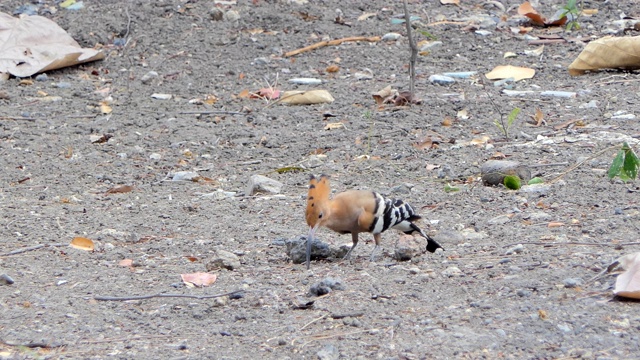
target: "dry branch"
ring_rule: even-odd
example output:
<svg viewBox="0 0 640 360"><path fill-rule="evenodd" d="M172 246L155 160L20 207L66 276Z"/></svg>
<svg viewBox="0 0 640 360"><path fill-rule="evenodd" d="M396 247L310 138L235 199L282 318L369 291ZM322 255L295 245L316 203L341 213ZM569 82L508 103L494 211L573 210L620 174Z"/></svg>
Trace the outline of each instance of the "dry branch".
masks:
<svg viewBox="0 0 640 360"><path fill-rule="evenodd" d="M169 297L184 298L207 299L228 296L244 292L246 290L237 290L232 292L222 294L210 295L199 295L177 294L167 294L161 293L148 295L136 296L121 297L103 296L95 296L94 299L100 301L120 301L139 300L148 299L156 297L168 298Z"/></svg>
<svg viewBox="0 0 640 360"><path fill-rule="evenodd" d="M372 42L376 42L380 41L381 37L377 36L371 37L364 37L361 36L357 37L350 37L338 39L333 40L323 41L298 49L285 53L284 57L289 57L297 55L301 53L317 49L326 46L334 46L339 45L345 42L364 41Z"/></svg>

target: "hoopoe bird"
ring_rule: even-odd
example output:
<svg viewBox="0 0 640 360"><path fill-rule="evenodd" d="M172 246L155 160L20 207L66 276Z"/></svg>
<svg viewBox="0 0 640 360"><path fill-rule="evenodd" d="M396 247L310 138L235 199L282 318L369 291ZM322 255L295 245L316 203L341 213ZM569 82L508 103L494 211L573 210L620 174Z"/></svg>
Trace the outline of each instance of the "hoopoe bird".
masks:
<svg viewBox="0 0 640 360"><path fill-rule="evenodd" d="M370 258L373 262L376 251L380 248L381 233L391 228L410 234L417 232L428 241L426 250L432 253L442 247L413 222L421 218L409 204L401 200L388 199L376 192L361 190L351 190L339 193L330 199L330 185L328 176L324 175L317 177L311 175L308 192L306 212L306 221L310 229L307 237L306 260L307 270L310 265L311 242L317 229L323 226L342 234L351 233L353 245L344 257L347 260L359 241L358 233L367 232L372 233L375 241L375 246Z"/></svg>

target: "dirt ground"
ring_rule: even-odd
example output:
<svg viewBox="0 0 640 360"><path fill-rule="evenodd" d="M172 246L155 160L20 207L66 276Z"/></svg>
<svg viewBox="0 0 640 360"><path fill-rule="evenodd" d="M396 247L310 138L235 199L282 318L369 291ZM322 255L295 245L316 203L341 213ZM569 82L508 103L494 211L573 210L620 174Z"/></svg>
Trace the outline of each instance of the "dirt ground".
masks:
<svg viewBox="0 0 640 360"><path fill-rule="evenodd" d="M613 274L589 281L618 257L638 250L640 221L638 185L608 180L605 173L622 140L638 147L639 121L616 116L640 113L640 92L635 73L608 71L569 78L566 68L588 39L603 37L622 14L638 15L635 1L585 1L585 8L599 9L595 15L580 18L581 29L572 32L535 28L528 36L565 35L569 42L547 44L540 56L527 56L524 51L539 48L509 29L526 23L516 13L517 1L502 1L507 14L490 2L461 0L461 6L445 6L436 1L410 1L409 8L441 45L418 57L416 91L423 105L377 108L370 94L387 86L408 91L409 49L404 26L390 23L390 17L404 13L400 1L247 1L226 5L208 1L84 1L84 10L62 10L52 1L38 1L39 13L57 22L85 47L103 44L106 60L47 73L47 79L23 86L15 77L0 85L0 162L1 241L0 272L16 282L0 286L0 358L99 358L324 359L555 359L559 358L636 359L640 350L638 303L612 297ZM310 270L291 262L281 242L308 232L304 217L308 174L330 174L334 190L370 189L408 200L425 218L420 224L446 248L443 255L423 254L403 263L391 258L399 233L384 232L383 249L376 262L369 262L371 235L363 235L351 261L313 260ZM564 173L563 177L541 192L482 186L477 180L480 164L500 153L523 163L548 182ZM291 106L237 96L244 90L256 91L271 84L283 90L321 88L330 91L336 100L329 105ZM481 75L504 63L535 68L535 77L512 84L512 89L537 91L533 95L509 97ZM238 255L240 266L232 270L212 270L218 280L208 288L185 287L179 275L205 271L219 249ZM328 46L289 58L284 53L322 40L358 36L382 36L393 31L402 35L398 40ZM246 196L249 178L258 173L283 183L281 194ZM158 294L215 295L244 289L244 293L212 299L154 298L126 301L96 301L95 296L123 297ZM77 235L95 240L94 253L63 246L48 246L8 255L10 251L42 244L66 245ZM338 279L343 286L322 297L307 297L311 285L327 278ZM479 74L444 86L429 82L430 75L474 70ZM522 109L506 140L493 121L517 107ZM350 244L350 236L319 230L319 239L337 245ZM539 0L536 7L545 14L553 14L565 2ZM177 171L197 171L202 181L169 181ZM576 98L542 97L540 90L576 91ZM300 77L321 78L322 86L294 85L287 80ZM26 1L2 0L1 11L11 13ZM101 114L100 101L112 97L112 113ZM529 124L539 108L545 120L540 127ZM132 192L106 193L118 185L133 185ZM95 144L91 135L111 134L109 141ZM308 170L279 173L274 170L293 166ZM437 147L419 149L429 135ZM215 96L213 105L189 100ZM470 146L469 141L485 136L489 142ZM171 100L153 99L151 94L172 94ZM325 131L326 124L339 122L345 127ZM58 101L44 102L44 95L60 97ZM118 265L124 259L134 260L131 267ZM324 70L333 64L339 67L337 74ZM504 52L515 52L517 57L504 59ZM445 192L447 183L461 191ZM315 301L305 309L296 306Z"/></svg>

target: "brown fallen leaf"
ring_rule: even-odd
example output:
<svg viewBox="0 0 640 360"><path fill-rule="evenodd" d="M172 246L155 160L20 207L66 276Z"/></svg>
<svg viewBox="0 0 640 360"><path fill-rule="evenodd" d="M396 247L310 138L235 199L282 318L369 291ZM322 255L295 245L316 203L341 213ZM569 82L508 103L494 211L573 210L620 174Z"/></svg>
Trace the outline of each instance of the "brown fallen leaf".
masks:
<svg viewBox="0 0 640 360"><path fill-rule="evenodd" d="M119 185L121 186L117 186L110 189L105 192L106 194L125 193L131 192L133 190L133 186L127 185Z"/></svg>
<svg viewBox="0 0 640 360"><path fill-rule="evenodd" d="M106 55L98 50L83 48L63 29L50 19L40 16L26 16L17 18L5 13L0 12L0 55L0 73L9 73L17 77L27 77L38 73L102 59Z"/></svg>
<svg viewBox="0 0 640 360"><path fill-rule="evenodd" d="M415 147L420 150L429 149L432 147L433 143L432 137L428 136L426 138L414 144L414 148Z"/></svg>
<svg viewBox="0 0 640 360"><path fill-rule="evenodd" d="M77 249L88 251L93 251L95 246L93 241L90 239L83 237L74 237L70 243L70 246Z"/></svg>
<svg viewBox="0 0 640 360"><path fill-rule="evenodd" d="M563 11L557 11L551 19L547 19L534 9L532 5L528 1L521 4L518 8L518 14L526 17L530 19L531 23L538 26L562 26L567 22L567 18Z"/></svg>
<svg viewBox="0 0 640 360"><path fill-rule="evenodd" d="M217 275L201 272L195 272L197 273L185 274L181 274L181 279L185 284L194 286L199 287L204 287L209 286L214 283L217 279Z"/></svg>
<svg viewBox="0 0 640 360"><path fill-rule="evenodd" d="M319 90L301 91L288 91L283 93L280 102L284 104L293 105L306 105L324 103L330 103L335 100L331 94L326 90L317 89Z"/></svg>
<svg viewBox="0 0 640 360"><path fill-rule="evenodd" d="M632 37L604 37L591 42L587 45L573 62L569 65L568 70L570 75L575 76L584 74L586 71L590 71L608 68L613 69L640 69L640 36Z"/></svg>
<svg viewBox="0 0 640 360"><path fill-rule="evenodd" d="M549 222L547 226L550 228L560 227L564 226L564 223L560 222L552 221L553 222Z"/></svg>
<svg viewBox="0 0 640 360"><path fill-rule="evenodd" d="M460 0L440 0L440 3L443 5L458 5L460 4Z"/></svg>
<svg viewBox="0 0 640 360"><path fill-rule="evenodd" d="M331 73L335 73L339 71L340 70L339 66L335 65L329 65L325 70L326 72Z"/></svg>
<svg viewBox="0 0 640 360"><path fill-rule="evenodd" d="M544 115L541 110L540 108L536 108L536 111L532 118L534 122L537 127L541 126L544 121Z"/></svg>
<svg viewBox="0 0 640 360"><path fill-rule="evenodd" d="M498 65L490 72L484 75L491 80L512 78L516 81L532 78L535 74L535 70L531 68L520 67L509 65Z"/></svg>
<svg viewBox="0 0 640 360"><path fill-rule="evenodd" d="M337 122L339 123L328 123L324 128L324 130L331 130L335 129L344 128L345 127L343 123Z"/></svg>

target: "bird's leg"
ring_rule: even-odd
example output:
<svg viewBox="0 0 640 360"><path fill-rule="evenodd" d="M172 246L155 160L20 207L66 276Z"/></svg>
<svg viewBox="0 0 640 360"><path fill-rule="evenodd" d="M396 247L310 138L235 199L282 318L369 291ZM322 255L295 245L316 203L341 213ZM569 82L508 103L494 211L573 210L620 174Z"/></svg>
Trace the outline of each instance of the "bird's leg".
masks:
<svg viewBox="0 0 640 360"><path fill-rule="evenodd" d="M349 259L351 253L356 246L358 242L358 234L357 232L353 232L352 235L352 246L347 253L343 258L344 259Z"/></svg>
<svg viewBox="0 0 640 360"><path fill-rule="evenodd" d="M373 262L375 261L375 255L380 246L381 236L380 234L374 234L375 246L371 254L370 261Z"/></svg>

